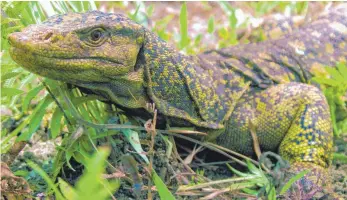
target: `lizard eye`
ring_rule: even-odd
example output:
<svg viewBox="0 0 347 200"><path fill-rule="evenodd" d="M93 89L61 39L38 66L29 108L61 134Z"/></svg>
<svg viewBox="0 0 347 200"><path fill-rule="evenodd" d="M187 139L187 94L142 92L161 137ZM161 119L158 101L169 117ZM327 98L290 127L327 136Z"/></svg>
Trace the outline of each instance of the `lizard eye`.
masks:
<svg viewBox="0 0 347 200"><path fill-rule="evenodd" d="M99 30L95 30L91 32L91 39L94 41L98 41L103 35L103 33Z"/></svg>
<svg viewBox="0 0 347 200"><path fill-rule="evenodd" d="M94 46L94 47L102 45L106 40L108 35L104 28L96 28L88 32L87 33L87 40L85 40L86 44L91 45L89 46Z"/></svg>

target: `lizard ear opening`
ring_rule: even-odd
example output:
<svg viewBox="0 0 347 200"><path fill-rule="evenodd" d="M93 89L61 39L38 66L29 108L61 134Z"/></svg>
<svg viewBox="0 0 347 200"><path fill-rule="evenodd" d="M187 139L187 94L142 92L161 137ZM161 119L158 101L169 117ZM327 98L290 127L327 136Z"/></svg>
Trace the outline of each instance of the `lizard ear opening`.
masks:
<svg viewBox="0 0 347 200"><path fill-rule="evenodd" d="M138 52L138 54L136 60L135 66L134 67L134 71L137 71L143 68L144 64L144 58L145 60L144 53L144 49L142 44Z"/></svg>
<svg viewBox="0 0 347 200"><path fill-rule="evenodd" d="M143 68L145 60L144 51L144 45L146 41L145 34L145 28L143 27L139 32L136 40L138 45L140 46L136 60L135 66L134 67L134 71L137 71Z"/></svg>

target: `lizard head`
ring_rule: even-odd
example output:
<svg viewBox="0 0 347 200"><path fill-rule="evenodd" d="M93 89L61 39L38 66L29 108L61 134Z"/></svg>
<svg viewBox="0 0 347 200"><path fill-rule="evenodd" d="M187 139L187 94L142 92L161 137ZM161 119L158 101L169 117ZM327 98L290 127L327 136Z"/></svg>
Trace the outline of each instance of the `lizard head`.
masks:
<svg viewBox="0 0 347 200"><path fill-rule="evenodd" d="M73 83L107 82L118 77L124 76L133 70L136 64L138 54L143 43L144 37L144 28L140 25L121 15L104 13L99 11L93 11L84 13L71 13L63 15L53 16L43 23L29 26L20 32L10 34L8 38L11 45L10 53L12 58L19 64L30 71L37 74L54 79Z"/></svg>

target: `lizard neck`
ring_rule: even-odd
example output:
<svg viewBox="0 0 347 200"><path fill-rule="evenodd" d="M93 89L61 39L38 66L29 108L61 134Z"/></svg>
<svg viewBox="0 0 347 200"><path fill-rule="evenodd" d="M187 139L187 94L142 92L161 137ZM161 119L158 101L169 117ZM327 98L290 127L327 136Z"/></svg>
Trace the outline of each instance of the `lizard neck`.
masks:
<svg viewBox="0 0 347 200"><path fill-rule="evenodd" d="M243 93L247 84L243 84L243 80L228 70L217 67L197 57L189 57L180 53L166 43L151 32L145 31L145 40L142 51L143 57L144 72L144 78L147 87L146 92L149 97L155 104L158 110L166 116L177 118L187 121L197 126L215 129L219 129L224 127L223 123L230 115L237 101Z"/></svg>

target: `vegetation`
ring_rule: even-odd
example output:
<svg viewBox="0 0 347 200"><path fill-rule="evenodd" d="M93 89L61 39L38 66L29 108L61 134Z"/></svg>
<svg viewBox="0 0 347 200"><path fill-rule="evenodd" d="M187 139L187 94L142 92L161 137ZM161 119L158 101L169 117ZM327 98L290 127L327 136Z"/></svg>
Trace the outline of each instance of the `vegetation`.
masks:
<svg viewBox="0 0 347 200"><path fill-rule="evenodd" d="M70 12L81 12L100 8L109 9L116 7L126 11L128 17L149 28L165 40L173 42L176 47L187 54L196 54L209 48L203 42L205 36L216 39L218 48L242 43L265 40L262 28L255 30L253 36L241 37L238 31L246 29L248 21L240 22L236 15L238 11L227 2L216 3L223 11L228 20L227 27L213 17L204 19L207 26L206 31L193 35L189 34L189 14L186 3L180 3L179 30L175 33L169 32L168 28L173 21L174 15L170 14L150 25L150 19L156 8L156 4L137 2L130 5L120 2L111 2L105 3L89 1L35 2L1 2L1 100L1 154L12 152L16 144L34 144L38 141L54 141L57 154L47 160L24 154L25 161L18 159L11 168L15 175L26 179L34 192L29 195L38 196L43 192L45 197L53 195L58 199L111 199L113 195L152 198L159 196L163 199L172 199L189 195L203 196L206 200L231 192L235 192L234 196L254 198L262 196L272 199L285 194L291 184L308 172L296 175L286 183L282 184L278 177L286 167L279 158L275 167L264 166L264 163L251 160L244 156L236 162L248 167L249 173L240 172L228 165L231 172L238 176L213 182L204 176L204 169L187 167L192 174L177 180L172 184L162 174L161 166L155 166L154 151L159 154L162 149L167 159L161 162L163 168L176 168L170 165L171 156L186 165L180 158L174 145L173 136L183 138L230 156L233 161L233 152L211 144L203 144L198 141L165 131L146 130L148 137L142 135L143 121L125 115L120 109L98 101L92 96L85 96L78 89L64 83L37 76L25 70L12 61L8 52L9 45L7 39L7 35L31 24L40 23L50 16ZM343 63L338 63L336 67L331 69L312 79L312 83L318 83L322 85L330 106L336 137L346 137L347 133L346 99L347 83L347 66ZM247 5L254 11L254 16L259 17L272 13L289 11L293 14L306 14L308 2L252 2ZM342 153L336 153L335 162L346 163L347 157ZM136 159L124 156L125 152L130 152ZM143 190L134 196L131 191L139 190L139 186ZM107 160L108 155L113 158L118 156L118 160ZM111 146L113 151L107 148L97 148L101 146ZM202 188L211 189L210 192L203 192ZM155 148L154 145L163 146L164 149ZM120 166L124 166L129 170L122 170ZM200 3L207 7L211 6L206 3ZM179 185L180 181L189 185ZM135 9L128 11L130 7ZM23 168L23 162L27 163Z"/></svg>

